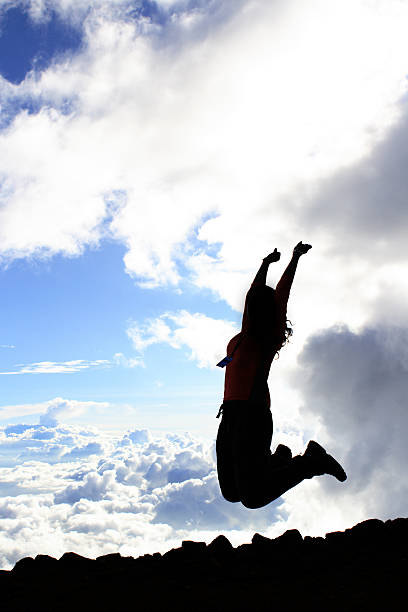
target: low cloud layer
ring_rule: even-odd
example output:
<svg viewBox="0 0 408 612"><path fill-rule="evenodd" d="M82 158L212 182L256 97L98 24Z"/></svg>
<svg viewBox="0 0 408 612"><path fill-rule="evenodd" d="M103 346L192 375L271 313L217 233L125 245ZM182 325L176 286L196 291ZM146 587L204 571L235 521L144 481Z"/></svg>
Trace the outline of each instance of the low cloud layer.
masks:
<svg viewBox="0 0 408 612"><path fill-rule="evenodd" d="M133 430L122 436L113 436L96 430L54 424L51 416L39 425L16 425L3 428L0 433L0 451L5 467L0 468L3 494L0 504L0 567L7 568L22 556L43 553L59 556L69 549L85 555L96 555L120 550L124 554L141 554L158 550L164 551L192 535L210 540L222 530L231 533L233 538L250 538L250 530L265 529L276 520L276 506L254 513L237 504L230 504L221 498L215 470L213 445L204 444L188 435L169 435L156 439L146 430Z"/></svg>

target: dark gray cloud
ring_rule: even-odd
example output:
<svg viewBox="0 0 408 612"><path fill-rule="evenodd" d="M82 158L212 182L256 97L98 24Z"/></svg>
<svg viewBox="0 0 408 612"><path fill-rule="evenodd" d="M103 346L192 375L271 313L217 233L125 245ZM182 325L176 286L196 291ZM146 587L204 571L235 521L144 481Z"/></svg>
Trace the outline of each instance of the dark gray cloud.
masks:
<svg viewBox="0 0 408 612"><path fill-rule="evenodd" d="M333 494L350 495L350 501L363 499L367 509L374 515L386 518L406 512L408 497L408 486L405 473L408 460L408 448L406 441L408 426L408 329L396 327L367 328L358 333L354 333L344 326L325 330L309 339L299 358L299 368L295 382L304 397L304 410L319 417L327 433L330 450L342 461L349 476L344 488L331 490ZM331 483L322 480L323 486L331 487Z"/></svg>
<svg viewBox="0 0 408 612"><path fill-rule="evenodd" d="M303 229L309 229L331 235L338 249L340 239L346 248L364 254L369 251L371 255L382 259L391 257L395 259L406 258L406 239L408 227L408 112L401 109L407 104L404 99L400 104L401 112L399 119L379 138L371 153L358 162L342 169L315 185L310 200L295 211Z"/></svg>

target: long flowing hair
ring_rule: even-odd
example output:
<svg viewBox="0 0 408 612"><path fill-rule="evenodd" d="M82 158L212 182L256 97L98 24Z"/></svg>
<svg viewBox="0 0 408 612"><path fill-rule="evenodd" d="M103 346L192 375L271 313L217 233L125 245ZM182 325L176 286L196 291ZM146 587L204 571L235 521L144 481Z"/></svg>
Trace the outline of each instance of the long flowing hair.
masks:
<svg viewBox="0 0 408 612"><path fill-rule="evenodd" d="M280 354L279 356L280 351L286 344L290 343L290 338L292 337L293 333L292 322L288 319L286 319L286 323L284 333L284 338L282 342L275 355L274 359L279 359Z"/></svg>

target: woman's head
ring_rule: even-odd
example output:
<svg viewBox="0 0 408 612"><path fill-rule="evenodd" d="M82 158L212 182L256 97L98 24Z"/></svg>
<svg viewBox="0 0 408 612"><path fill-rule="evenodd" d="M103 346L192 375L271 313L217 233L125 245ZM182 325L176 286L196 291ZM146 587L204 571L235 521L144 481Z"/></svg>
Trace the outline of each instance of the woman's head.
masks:
<svg viewBox="0 0 408 612"><path fill-rule="evenodd" d="M248 331L253 334L263 339L267 339L280 348L286 343L292 334L292 330L287 324L286 317L283 321L277 308L276 297L276 291L271 287L266 285L261 287L256 287L256 290L248 301Z"/></svg>
<svg viewBox="0 0 408 612"><path fill-rule="evenodd" d="M271 287L265 285L260 287L256 287L256 290L251 298L248 302L248 317L251 324L256 324L257 322L265 324L272 319L275 309L275 290Z"/></svg>

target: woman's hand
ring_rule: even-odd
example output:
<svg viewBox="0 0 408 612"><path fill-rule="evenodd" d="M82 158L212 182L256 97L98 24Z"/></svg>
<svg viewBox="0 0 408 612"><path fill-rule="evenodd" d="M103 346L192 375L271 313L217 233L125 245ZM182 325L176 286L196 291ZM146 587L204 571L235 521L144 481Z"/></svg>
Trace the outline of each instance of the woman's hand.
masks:
<svg viewBox="0 0 408 612"><path fill-rule="evenodd" d="M300 256L307 253L312 247L311 245L302 243L302 241L301 241L294 247L293 251L293 255L298 256Z"/></svg>
<svg viewBox="0 0 408 612"><path fill-rule="evenodd" d="M279 261L281 256L280 252L278 252L276 248L275 248L273 252L266 256L262 261L268 264Z"/></svg>

